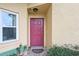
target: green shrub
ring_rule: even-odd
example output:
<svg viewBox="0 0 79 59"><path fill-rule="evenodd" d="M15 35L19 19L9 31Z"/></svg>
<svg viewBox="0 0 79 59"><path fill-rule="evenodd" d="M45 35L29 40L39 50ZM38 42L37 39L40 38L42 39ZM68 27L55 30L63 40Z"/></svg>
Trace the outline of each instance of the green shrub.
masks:
<svg viewBox="0 0 79 59"><path fill-rule="evenodd" d="M24 46L23 52L25 52L27 48L28 47Z"/></svg>
<svg viewBox="0 0 79 59"><path fill-rule="evenodd" d="M24 46L22 45L18 45L20 46L16 48L17 55L21 55L20 54L25 52L27 48L24 44Z"/></svg>
<svg viewBox="0 0 79 59"><path fill-rule="evenodd" d="M55 46L55 47L49 49L47 53L49 57L50 56L79 56L79 51L75 51L68 48L63 47L59 47Z"/></svg>

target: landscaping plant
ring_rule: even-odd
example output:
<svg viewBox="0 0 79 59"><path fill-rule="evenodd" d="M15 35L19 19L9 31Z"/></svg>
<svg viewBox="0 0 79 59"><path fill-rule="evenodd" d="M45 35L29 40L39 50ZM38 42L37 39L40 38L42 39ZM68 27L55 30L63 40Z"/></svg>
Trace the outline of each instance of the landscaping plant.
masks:
<svg viewBox="0 0 79 59"><path fill-rule="evenodd" d="M54 47L49 49L47 53L48 56L79 56L79 51L75 51L68 48L55 46Z"/></svg>
<svg viewBox="0 0 79 59"><path fill-rule="evenodd" d="M18 45L20 46L16 48L17 54L17 55L22 56L26 50L27 47L22 45Z"/></svg>

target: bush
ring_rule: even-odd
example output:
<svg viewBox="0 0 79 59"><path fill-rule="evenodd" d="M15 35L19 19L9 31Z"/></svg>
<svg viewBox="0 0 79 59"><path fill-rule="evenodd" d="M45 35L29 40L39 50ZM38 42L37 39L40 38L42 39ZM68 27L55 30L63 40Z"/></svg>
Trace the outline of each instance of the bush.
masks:
<svg viewBox="0 0 79 59"><path fill-rule="evenodd" d="M22 54L26 51L27 47L22 45L18 45L20 46L16 48L17 55L21 55Z"/></svg>
<svg viewBox="0 0 79 59"><path fill-rule="evenodd" d="M59 47L55 46L55 47L49 49L47 53L48 56L79 56L79 51L75 51L68 48L63 47Z"/></svg>

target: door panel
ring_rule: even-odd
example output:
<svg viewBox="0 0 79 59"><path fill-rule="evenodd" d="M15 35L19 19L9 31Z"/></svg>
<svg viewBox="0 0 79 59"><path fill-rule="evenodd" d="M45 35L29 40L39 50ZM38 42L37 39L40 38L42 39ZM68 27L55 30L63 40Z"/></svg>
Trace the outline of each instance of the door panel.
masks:
<svg viewBox="0 0 79 59"><path fill-rule="evenodd" d="M44 46L44 19L42 18L31 18L30 21L30 45L33 46Z"/></svg>

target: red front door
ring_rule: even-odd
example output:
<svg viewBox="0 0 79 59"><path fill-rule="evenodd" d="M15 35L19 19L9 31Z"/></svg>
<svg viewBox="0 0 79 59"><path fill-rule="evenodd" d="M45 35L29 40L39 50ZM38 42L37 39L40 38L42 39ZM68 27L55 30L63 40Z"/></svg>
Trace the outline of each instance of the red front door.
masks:
<svg viewBox="0 0 79 59"><path fill-rule="evenodd" d="M30 18L30 45L33 46L44 46L44 18Z"/></svg>

